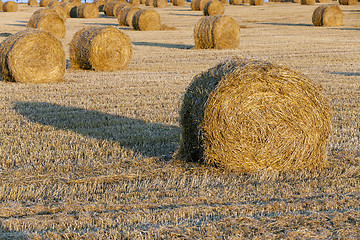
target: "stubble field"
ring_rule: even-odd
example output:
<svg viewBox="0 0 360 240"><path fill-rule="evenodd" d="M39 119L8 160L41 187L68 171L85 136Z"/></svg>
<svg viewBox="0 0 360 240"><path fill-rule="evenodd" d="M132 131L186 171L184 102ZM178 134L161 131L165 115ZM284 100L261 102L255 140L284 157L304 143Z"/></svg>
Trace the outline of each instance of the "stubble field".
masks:
<svg viewBox="0 0 360 240"><path fill-rule="evenodd" d="M202 17L202 12L191 11L189 3L185 6L157 9L164 24L177 30L139 32L127 27L120 27L131 39L134 50L133 58L127 70L115 72L101 72L73 70L69 62L69 44L74 33L83 27L92 25L119 26L116 18L105 17L101 12L99 19L66 19L66 38L61 40L65 49L68 63L64 82L53 84L25 84L0 82L0 239L309 239L360 239L360 3L355 6L341 6L344 16L344 25L339 27L313 27L311 20L312 12L319 4L308 6L292 3L266 3L262 6L237 5L225 7L225 14L235 18L241 27L241 44L236 50L193 50L193 26ZM179 111L183 95L194 76L224 60L235 56L263 59L287 66L304 74L322 86L324 95L329 99L333 113L333 131L328 148L329 165L326 169L282 174L263 172L251 175L233 173L202 164L188 163L174 157L180 142ZM20 4L18 13L0 13L0 42L11 34L24 29L32 13L38 8Z"/></svg>

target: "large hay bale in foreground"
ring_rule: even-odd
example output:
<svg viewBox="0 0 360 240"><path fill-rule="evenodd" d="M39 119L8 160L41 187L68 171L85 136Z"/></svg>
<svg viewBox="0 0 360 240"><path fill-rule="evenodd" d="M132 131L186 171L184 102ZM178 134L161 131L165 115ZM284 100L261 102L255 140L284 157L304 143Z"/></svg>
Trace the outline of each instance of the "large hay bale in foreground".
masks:
<svg viewBox="0 0 360 240"><path fill-rule="evenodd" d="M3 12L17 12L18 8L18 6L16 2L12 1L8 1L4 3L3 4L2 8Z"/></svg>
<svg viewBox="0 0 360 240"><path fill-rule="evenodd" d="M256 5L263 5L264 4L264 0L250 0L249 4L250 2L250 5L258 6Z"/></svg>
<svg viewBox="0 0 360 240"><path fill-rule="evenodd" d="M332 5L322 5L324 6L320 6L314 10L312 17L312 21L314 26L341 26L343 23L343 14L341 10L338 6Z"/></svg>
<svg viewBox="0 0 360 240"><path fill-rule="evenodd" d="M41 7L48 7L49 4L51 0L40 0L39 5Z"/></svg>
<svg viewBox="0 0 360 240"><path fill-rule="evenodd" d="M204 16L207 16L220 15L224 14L225 8L224 9L224 4L218 0L209 0L205 5L203 11Z"/></svg>
<svg viewBox="0 0 360 240"><path fill-rule="evenodd" d="M314 5L315 4L315 0L301 0L301 5Z"/></svg>
<svg viewBox="0 0 360 240"><path fill-rule="evenodd" d="M167 7L168 2L166 1L168 0L153 0L153 6L157 8L162 8Z"/></svg>
<svg viewBox="0 0 360 240"><path fill-rule="evenodd" d="M220 15L215 16L208 16L201 18L195 26L194 31L195 49L233 49L237 48L240 42L240 29L237 23L232 17Z"/></svg>
<svg viewBox="0 0 360 240"><path fill-rule="evenodd" d="M77 17L77 6L71 3L67 2L64 2L59 6L63 7L66 13L66 15L68 18L73 17L71 18Z"/></svg>
<svg viewBox="0 0 360 240"><path fill-rule="evenodd" d="M339 4L342 5L354 5L358 4L358 0L339 0Z"/></svg>
<svg viewBox="0 0 360 240"><path fill-rule="evenodd" d="M261 170L271 170L285 172L326 166L326 147L331 131L331 114L329 105L321 93L321 88L302 75L287 68L264 61L235 58L224 62L196 76L188 88L185 94L180 114L182 129L182 141L178 156L190 161L203 161L232 171L249 173Z"/></svg>
<svg viewBox="0 0 360 240"><path fill-rule="evenodd" d="M28 0L28 6L38 6L39 2L38 4L37 0Z"/></svg>
<svg viewBox="0 0 360 240"><path fill-rule="evenodd" d="M49 33L40 30L28 29L12 35L0 43L0 73L3 81L30 83L38 83L57 82L62 80L64 76L66 67L65 54L61 42Z"/></svg>
<svg viewBox="0 0 360 240"><path fill-rule="evenodd" d="M173 6L184 6L185 4L185 0L173 0L172 2Z"/></svg>
<svg viewBox="0 0 360 240"><path fill-rule="evenodd" d="M77 9L77 14L79 18L98 18L99 14L99 10L97 6L95 4L91 3L84 3L80 5L79 5Z"/></svg>
<svg viewBox="0 0 360 240"><path fill-rule="evenodd" d="M62 19L58 13L41 13L39 14L33 14L32 18L28 22L27 27L30 28L35 28L43 30L49 32L53 35L58 38L64 38L66 33L65 28L64 20Z"/></svg>
<svg viewBox="0 0 360 240"><path fill-rule="evenodd" d="M132 25L135 30L146 31L157 31L161 29L161 21L159 13L154 10L150 9L141 9L134 14L132 21Z"/></svg>
<svg viewBox="0 0 360 240"><path fill-rule="evenodd" d="M127 67L132 57L133 52L131 42L128 36L119 29L111 26L109 27L90 27L86 29L82 29L79 34L75 34L70 45L70 58L72 66L84 69L100 71L114 71L123 69Z"/></svg>

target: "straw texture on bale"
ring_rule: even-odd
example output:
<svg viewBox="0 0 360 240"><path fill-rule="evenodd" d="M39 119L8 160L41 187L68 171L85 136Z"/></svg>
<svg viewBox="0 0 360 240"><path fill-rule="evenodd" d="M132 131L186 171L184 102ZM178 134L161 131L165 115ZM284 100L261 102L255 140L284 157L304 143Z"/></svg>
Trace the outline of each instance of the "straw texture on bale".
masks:
<svg viewBox="0 0 360 240"><path fill-rule="evenodd" d="M243 0L229 0L229 4L232 5L239 5L243 3Z"/></svg>
<svg viewBox="0 0 360 240"><path fill-rule="evenodd" d="M148 6L153 6L153 0L145 0L145 5Z"/></svg>
<svg viewBox="0 0 360 240"><path fill-rule="evenodd" d="M35 28L49 32L53 35L58 38L64 38L65 36L65 26L64 21L60 16L58 13L39 13L41 14L37 14L33 15L31 21L29 19L27 26L29 28Z"/></svg>
<svg viewBox="0 0 360 240"><path fill-rule="evenodd" d="M209 0L205 5L203 11L204 16L207 16L220 15L224 14L225 8L224 9L224 4L218 0Z"/></svg>
<svg viewBox="0 0 360 240"><path fill-rule="evenodd" d="M47 7L49 4L51 0L40 0L39 5L41 7Z"/></svg>
<svg viewBox="0 0 360 240"><path fill-rule="evenodd" d="M104 0L96 0L92 2L98 7L99 11L99 12L103 12L103 8L106 3L106 1Z"/></svg>
<svg viewBox="0 0 360 240"><path fill-rule="evenodd" d="M354 5L358 4L358 0L339 0L339 4L344 5Z"/></svg>
<svg viewBox="0 0 360 240"><path fill-rule="evenodd" d="M79 18L98 18L99 14L99 10L97 6L95 4L91 3L84 3L80 5L79 5L77 9L77 14Z"/></svg>
<svg viewBox="0 0 360 240"><path fill-rule="evenodd" d="M110 1L105 4L103 10L105 14L105 15L110 16L114 16L114 10L115 6L120 4L120 2L116 0L112 1Z"/></svg>
<svg viewBox="0 0 360 240"><path fill-rule="evenodd" d="M168 0L153 0L153 6L157 8L162 8L167 7L168 2L166 1Z"/></svg>
<svg viewBox="0 0 360 240"><path fill-rule="evenodd" d="M203 11L204 8L206 3L211 0L192 0L191 5L191 9L195 11Z"/></svg>
<svg viewBox="0 0 360 240"><path fill-rule="evenodd" d="M142 9L138 11L137 11L133 17L132 22L133 27L135 30L146 31L156 31L161 29L161 21L159 13L154 10L150 9Z"/></svg>
<svg viewBox="0 0 360 240"><path fill-rule="evenodd" d="M68 2L65 2L60 5L62 7L63 7L66 12L66 15L68 18L73 17L71 18L77 17L77 6L73 4Z"/></svg>
<svg viewBox="0 0 360 240"><path fill-rule="evenodd" d="M70 44L70 55L71 65L76 68L100 71L114 71L123 69L127 67L132 57L133 52L131 42L128 36L119 29L111 26L109 27L90 27L86 29L82 29L80 33L75 35Z"/></svg>
<svg viewBox="0 0 360 240"><path fill-rule="evenodd" d="M215 16L210 16L202 17L194 27L194 31L195 49L212 49L210 48L219 49L234 49L238 47L240 42L240 30L239 26L235 20L231 17L222 15L217 15Z"/></svg>
<svg viewBox="0 0 360 240"><path fill-rule="evenodd" d="M341 10L338 6L332 5L322 5L324 6L320 6L314 10L312 17L312 21L314 26L341 26L343 23L343 14Z"/></svg>
<svg viewBox="0 0 360 240"><path fill-rule="evenodd" d="M185 0L173 0L172 3L174 6L184 6L185 4Z"/></svg>
<svg viewBox="0 0 360 240"><path fill-rule="evenodd" d="M48 7L56 6L60 6L61 2L60 2L57 0L53 0L49 2Z"/></svg>
<svg viewBox="0 0 360 240"><path fill-rule="evenodd" d="M189 161L203 161L235 172L251 173L264 170L269 171L289 172L326 166L326 147L331 131L331 114L328 102L321 94L321 88L304 76L285 67L279 66L266 61L235 58L224 62L196 76L186 91L180 113L180 122L182 126L182 141L178 156Z"/></svg>
<svg viewBox="0 0 360 240"><path fill-rule="evenodd" d="M66 66L64 49L61 42L49 33L43 31L32 29L24 30L10 36L0 44L0 73L3 81L30 83L38 83L57 82L62 80L64 76Z"/></svg>
<svg viewBox="0 0 360 240"><path fill-rule="evenodd" d="M8 1L4 3L3 2L2 10L5 12L17 12L18 8L18 6L16 2L12 1Z"/></svg>
<svg viewBox="0 0 360 240"><path fill-rule="evenodd" d="M133 6L139 6L140 4L140 0L130 0L127 2Z"/></svg>
<svg viewBox="0 0 360 240"><path fill-rule="evenodd" d="M315 0L301 0L301 5L314 5L315 4Z"/></svg>
<svg viewBox="0 0 360 240"><path fill-rule="evenodd" d="M78 6L82 4L81 0L69 0L69 2L74 4L74 5Z"/></svg>
<svg viewBox="0 0 360 240"><path fill-rule="evenodd" d="M121 26L132 26L132 20L135 13L141 9L142 8L129 6L128 7L124 7L119 13L118 17L118 21Z"/></svg>
<svg viewBox="0 0 360 240"><path fill-rule="evenodd" d="M116 5L114 9L114 16L118 18L119 15L121 11L124 7L131 6L127 3L123 3Z"/></svg>
<svg viewBox="0 0 360 240"><path fill-rule="evenodd" d="M228 5L229 4L229 0L220 0L224 5Z"/></svg>
<svg viewBox="0 0 360 240"><path fill-rule="evenodd" d="M250 5L257 5L255 6L259 5L263 5L264 4L264 0L250 0Z"/></svg>
<svg viewBox="0 0 360 240"><path fill-rule="evenodd" d="M0 0L0 9L2 12L3 8L3 2Z"/></svg>
<svg viewBox="0 0 360 240"><path fill-rule="evenodd" d="M67 13L65 9L63 7L59 6L51 6L53 7L48 8L53 10L57 13L58 13L63 20L66 21L67 17Z"/></svg>
<svg viewBox="0 0 360 240"><path fill-rule="evenodd" d="M28 0L28 5L31 6L38 6L39 2L38 4L37 0Z"/></svg>

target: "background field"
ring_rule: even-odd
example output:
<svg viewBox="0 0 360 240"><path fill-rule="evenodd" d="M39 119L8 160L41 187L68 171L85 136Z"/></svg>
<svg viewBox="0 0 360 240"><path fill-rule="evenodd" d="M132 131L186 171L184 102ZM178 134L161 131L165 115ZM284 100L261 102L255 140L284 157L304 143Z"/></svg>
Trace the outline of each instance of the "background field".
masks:
<svg viewBox="0 0 360 240"><path fill-rule="evenodd" d="M191 11L189 6L158 9L163 23L177 29L172 31L140 32L121 27L132 40L134 51L133 59L126 70L119 72L100 72L73 70L69 63L64 82L55 84L25 84L0 82L0 239L52 238L79 239L160 238L209 239L360 239L360 6L341 6L344 16L344 25L340 27L313 27L311 20L313 10L319 5L307 6L291 3L267 3L262 6L226 6L225 14L235 18L241 27L241 45L236 50L193 50L193 25L203 16L201 12ZM178 114L183 94L195 75L224 60L234 56L265 59L298 70L323 87L324 94L329 98L333 111L333 132L328 149L330 165L321 171L305 171L293 174L260 173L253 175L238 175L204 165L184 162L173 157L179 145L181 128ZM0 13L0 42L12 33L26 28L27 21L36 8L22 4L16 13ZM66 38L61 40L69 60L68 45L76 30L89 25L118 26L117 19L102 15L97 19L68 19Z"/></svg>

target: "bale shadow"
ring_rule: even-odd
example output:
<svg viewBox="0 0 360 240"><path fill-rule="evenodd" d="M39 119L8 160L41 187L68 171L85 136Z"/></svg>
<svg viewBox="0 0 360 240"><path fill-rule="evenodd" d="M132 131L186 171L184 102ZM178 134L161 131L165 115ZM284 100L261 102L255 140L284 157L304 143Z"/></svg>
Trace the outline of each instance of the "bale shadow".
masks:
<svg viewBox="0 0 360 240"><path fill-rule="evenodd" d="M0 37L7 37L13 34L10 33L4 32L3 32L1 34L0 32Z"/></svg>
<svg viewBox="0 0 360 240"><path fill-rule="evenodd" d="M28 21L22 21L18 20L18 21L15 22L22 23L26 23L27 25Z"/></svg>
<svg viewBox="0 0 360 240"><path fill-rule="evenodd" d="M195 17L204 16L201 14L183 14L171 13L168 15L181 16L188 16Z"/></svg>
<svg viewBox="0 0 360 240"><path fill-rule="evenodd" d="M351 30L360 31L360 28L338 28L341 30Z"/></svg>
<svg viewBox="0 0 360 240"><path fill-rule="evenodd" d="M15 26L24 27L28 26L25 24L5 24L9 26Z"/></svg>
<svg viewBox="0 0 360 240"><path fill-rule="evenodd" d="M104 113L97 111L80 108L63 106L44 102L17 102L14 107L15 111L29 119L32 122L53 127L57 129L71 131L82 135L100 140L105 140L118 142L121 146L132 150L148 157L161 157L165 160L169 160L178 147L180 136L180 128L176 126L172 126L159 123L153 123L126 117Z"/></svg>
<svg viewBox="0 0 360 240"><path fill-rule="evenodd" d="M313 24L309 24L299 23L295 24L297 23L271 23L265 22L267 23L257 23L255 24L269 25L284 26L313 26Z"/></svg>
<svg viewBox="0 0 360 240"><path fill-rule="evenodd" d="M169 48L186 49L190 49L194 47L193 45L177 44L158 43L145 42L132 42L132 44L142 46L147 46L160 47Z"/></svg>
<svg viewBox="0 0 360 240"><path fill-rule="evenodd" d="M332 74L338 75L351 76L360 76L360 72L329 72Z"/></svg>
<svg viewBox="0 0 360 240"><path fill-rule="evenodd" d="M119 29L123 29L120 27L119 26L119 24L105 23L84 23L82 24L89 25L104 26L114 26L121 28ZM124 29L128 29L130 28L122 28Z"/></svg>

